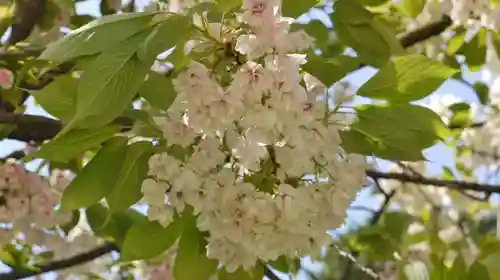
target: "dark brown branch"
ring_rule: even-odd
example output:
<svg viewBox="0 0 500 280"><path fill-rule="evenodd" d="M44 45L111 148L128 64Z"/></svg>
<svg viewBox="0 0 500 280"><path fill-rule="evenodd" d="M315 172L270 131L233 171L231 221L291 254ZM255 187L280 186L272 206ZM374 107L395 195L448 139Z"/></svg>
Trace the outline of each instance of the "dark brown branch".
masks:
<svg viewBox="0 0 500 280"><path fill-rule="evenodd" d="M0 280L14 280L26 278L35 276L50 272L64 269L83 264L91 261L109 253L114 251L118 251L118 247L114 244L110 243L106 243L106 244L84 253L76 255L67 259L60 260L34 266L38 269L31 271L14 272L0 274Z"/></svg>
<svg viewBox="0 0 500 280"><path fill-rule="evenodd" d="M422 177L401 173L392 172L386 173L374 170L367 170L366 175L374 179L385 179L396 180L401 182L405 182L425 185L429 185L437 187L444 187L455 190L462 191L467 190L488 193L500 193L500 186L498 185L482 184L473 182L469 182L456 180L449 180L435 179Z"/></svg>
<svg viewBox="0 0 500 280"><path fill-rule="evenodd" d="M264 274L268 279L273 280L280 280L280 278L271 271L273 270L271 270L264 264L263 263L264 269Z"/></svg>
<svg viewBox="0 0 500 280"><path fill-rule="evenodd" d="M58 120L42 116L19 114L0 111L0 124L11 124L16 126L12 132L6 137L10 139L28 142L32 141L36 143L40 143L46 140L50 140L56 136L62 128L62 123ZM122 125L129 128L133 125L133 120L125 117L120 117L115 119L114 123Z"/></svg>
<svg viewBox="0 0 500 280"><path fill-rule="evenodd" d="M22 49L9 51L9 50L0 51L0 60L18 59L18 60L27 58L32 57L37 57L42 53L45 48L41 47L27 47Z"/></svg>
<svg viewBox="0 0 500 280"><path fill-rule="evenodd" d="M11 32L7 41L8 45L14 45L19 42L23 41L29 37L35 28L37 24L41 22L43 18L46 11L47 5L47 0L16 0L15 3L16 4L14 12L13 21L11 25Z"/></svg>
<svg viewBox="0 0 500 280"><path fill-rule="evenodd" d="M451 129L455 129L472 128L479 128L484 126L485 124L484 122L480 122L478 123L473 123L468 125L464 127L465 126L453 125L449 125L448 128Z"/></svg>
<svg viewBox="0 0 500 280"><path fill-rule="evenodd" d="M432 37L439 35L452 25L452 21L450 17L445 14L439 21L433 22L417 29L409 32L406 34L400 37L399 41L404 48L407 48L424 41Z"/></svg>
<svg viewBox="0 0 500 280"><path fill-rule="evenodd" d="M41 116L19 114L4 112L0 112L0 124L12 124L16 126L12 132L8 135L8 139L12 139L27 142L33 141L39 143L54 138L62 128L62 124L57 120Z"/></svg>

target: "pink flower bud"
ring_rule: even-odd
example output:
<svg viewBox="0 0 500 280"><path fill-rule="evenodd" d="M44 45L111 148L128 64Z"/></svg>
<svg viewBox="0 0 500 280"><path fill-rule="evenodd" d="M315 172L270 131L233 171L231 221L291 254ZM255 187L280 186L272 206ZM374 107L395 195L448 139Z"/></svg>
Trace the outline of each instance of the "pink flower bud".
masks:
<svg viewBox="0 0 500 280"><path fill-rule="evenodd" d="M10 89L13 87L14 83L14 76L13 72L8 69L4 68L0 68L0 87L4 89Z"/></svg>

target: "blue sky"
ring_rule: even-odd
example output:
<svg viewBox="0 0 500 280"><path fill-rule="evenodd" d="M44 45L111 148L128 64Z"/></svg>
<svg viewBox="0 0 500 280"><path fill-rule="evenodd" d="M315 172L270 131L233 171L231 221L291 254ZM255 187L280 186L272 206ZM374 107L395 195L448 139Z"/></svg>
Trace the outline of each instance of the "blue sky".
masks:
<svg viewBox="0 0 500 280"><path fill-rule="evenodd" d="M466 101L473 102L477 102L475 94L471 89L456 81L447 81L435 94L441 95L446 94L452 94ZM439 166L449 164L453 159L453 152L442 145L429 149L424 153L431 163L432 170L438 170ZM353 73L345 79L350 82L357 88L370 78L376 72L374 69L366 68ZM99 15L99 0L89 0L78 3L78 9L80 13ZM367 212L360 211L348 211L347 227L354 226L363 223L369 217ZM4 156L15 150L23 148L25 144L15 141L10 140L0 141L0 156ZM369 197L368 191L362 191L353 205L362 205L376 209L378 205L377 201ZM29 100L27 112L30 114L48 115L34 104L33 100ZM481 78L479 74L465 73L466 81L473 82ZM325 19L313 12L308 15L312 18L316 18ZM138 5L144 5L149 0L137 0ZM30 163L30 169L36 168L39 162ZM382 163L381 167L386 168L388 164ZM424 98L423 102L428 101Z"/></svg>

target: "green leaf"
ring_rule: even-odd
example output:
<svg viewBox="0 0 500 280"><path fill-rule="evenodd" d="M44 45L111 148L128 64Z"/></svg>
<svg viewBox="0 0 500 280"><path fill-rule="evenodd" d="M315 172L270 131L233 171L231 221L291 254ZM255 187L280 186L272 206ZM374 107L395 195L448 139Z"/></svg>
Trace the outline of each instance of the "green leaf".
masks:
<svg viewBox="0 0 500 280"><path fill-rule="evenodd" d="M156 13L125 13L115 15L105 16L93 21L82 27L72 32L61 39L48 45L44 52L40 56L41 59L54 61L60 63L74 59L78 57L96 54L103 51L111 46L115 46L116 44L125 40L135 34L146 28Z"/></svg>
<svg viewBox="0 0 500 280"><path fill-rule="evenodd" d="M451 268L448 272L446 276L446 279L460 280L463 279L466 274L467 270L467 265L462 255L463 254L458 254L458 255L455 259Z"/></svg>
<svg viewBox="0 0 500 280"><path fill-rule="evenodd" d="M80 129L71 131L66 134L56 138L45 144L43 144L39 150L25 157L25 161L29 161L38 157L63 163L67 162L73 158L90 149L98 147L102 143L113 136L120 131L122 127L117 125L111 125L90 130L82 130Z"/></svg>
<svg viewBox="0 0 500 280"><path fill-rule="evenodd" d="M487 268L491 279L494 279L500 272L500 266L499 268L498 264L500 261L500 252L496 251L494 253L490 254L483 258L482 258L480 262ZM482 254L485 250L481 250L483 251Z"/></svg>
<svg viewBox="0 0 500 280"><path fill-rule="evenodd" d="M416 219L408 213L396 211L391 211L393 212L388 212L384 214L380 220L380 225L385 233L385 234L389 235L391 239L397 242L401 242L407 231L409 225Z"/></svg>
<svg viewBox="0 0 500 280"><path fill-rule="evenodd" d="M372 28L379 34L380 34L385 41L388 45L392 56L401 55L405 55L406 53L404 49L399 40L397 40L396 33L394 29L390 24L390 23L386 21L381 18L375 18L371 24Z"/></svg>
<svg viewBox="0 0 500 280"><path fill-rule="evenodd" d="M414 18L418 16L422 11L427 1L423 0L402 0L399 6L401 10L406 16Z"/></svg>
<svg viewBox="0 0 500 280"><path fill-rule="evenodd" d="M473 87L476 93L476 95L479 100L481 104L486 105L489 103L489 88L485 83L479 82L475 82L477 83L474 83Z"/></svg>
<svg viewBox="0 0 500 280"><path fill-rule="evenodd" d="M426 97L439 88L449 77L458 72L458 70L448 67L439 62L418 54L402 56L393 58L389 63L384 66L367 82L357 91L358 95L372 98L386 100L392 102L407 102L417 100Z"/></svg>
<svg viewBox="0 0 500 280"><path fill-rule="evenodd" d="M356 51L362 61L378 67L385 64L393 54L403 54L404 52L401 45L396 40L394 32L385 24L379 19L377 19L356 0L340 0L335 3L334 12L331 17L340 40L347 45ZM370 41L370 44L365 43Z"/></svg>
<svg viewBox="0 0 500 280"><path fill-rule="evenodd" d="M285 17L289 17L296 18L307 12L319 2L319 0L283 0L282 2L281 11L283 16Z"/></svg>
<svg viewBox="0 0 500 280"><path fill-rule="evenodd" d="M141 189L142 183L147 175L148 169L148 162L153 150L152 142L142 141L131 144L128 146L125 152L125 159L123 163L117 183L112 192L106 196L106 200L112 213L120 212L128 208L140 200L142 196Z"/></svg>
<svg viewBox="0 0 500 280"><path fill-rule="evenodd" d="M75 97L78 80L68 75L57 77L55 80L41 90L33 94L33 96L37 102L42 106L44 110L53 116L64 121L70 120L74 113L75 105Z"/></svg>
<svg viewBox="0 0 500 280"><path fill-rule="evenodd" d="M470 111L471 109L469 104L465 103L458 103L451 105L449 108L453 113L454 114L451 118L449 122L449 126L452 127L456 127L465 128L471 122L470 117Z"/></svg>
<svg viewBox="0 0 500 280"><path fill-rule="evenodd" d="M359 1L365 6L374 7L380 6L385 4L390 0L363 0Z"/></svg>
<svg viewBox="0 0 500 280"><path fill-rule="evenodd" d="M169 14L167 18L157 25L153 31L145 40L138 51L138 56L140 60L150 64L160 53L164 52L182 42L186 41L190 36L193 29L192 25L188 17L178 14Z"/></svg>
<svg viewBox="0 0 500 280"><path fill-rule="evenodd" d="M280 256L279 258L274 261L269 261L268 263L275 269L279 271L284 272L286 273L290 271L289 265L289 261L287 257L285 256Z"/></svg>
<svg viewBox="0 0 500 280"><path fill-rule="evenodd" d="M162 138L163 134L161 130L155 122L150 112L143 110L136 110L124 115L134 120L134 130L137 136L147 137L152 138Z"/></svg>
<svg viewBox="0 0 500 280"><path fill-rule="evenodd" d="M350 130L341 133L343 142L342 146L347 152L368 155L375 155L385 159L414 161L415 160L423 160L422 150L434 145L438 140L447 138L452 135L447 127L436 113L425 107L407 104L395 104L390 106L386 105L366 105L360 106L356 109L358 113L358 120L352 125Z"/></svg>
<svg viewBox="0 0 500 280"><path fill-rule="evenodd" d="M489 280L491 279L487 268L482 264L478 262L474 262L468 269L466 279L469 280L480 280L478 279L485 280Z"/></svg>
<svg viewBox="0 0 500 280"><path fill-rule="evenodd" d="M456 54L462 47L464 45L467 33L467 29L461 27L456 30L456 31L455 35L448 41L448 45L447 52L446 50L447 55L452 56Z"/></svg>
<svg viewBox="0 0 500 280"><path fill-rule="evenodd" d="M89 128L101 126L109 123L122 114L125 109L129 106L145 78L151 65L139 61L134 55L140 41L145 37L143 33L123 43L121 47L104 52L95 59L86 69L81 76L78 84L76 110L73 118L64 129L62 133L68 131L76 126L83 128Z"/></svg>
<svg viewBox="0 0 500 280"><path fill-rule="evenodd" d="M328 44L329 36L329 32L327 27L319 20L314 19L316 20L312 20L306 24L300 26L303 26L306 33L315 39L315 42L316 46L320 47L324 47Z"/></svg>
<svg viewBox="0 0 500 280"><path fill-rule="evenodd" d="M109 140L104 145L97 153L91 161L87 164L83 170L70 184L64 191L63 195L61 208L65 210L72 210L92 205L98 202L112 191L117 182L120 170L125 158L125 152L127 148L127 138L119 136Z"/></svg>
<svg viewBox="0 0 500 280"><path fill-rule="evenodd" d="M339 0L335 2L334 8L335 14L340 14L338 19L351 25L357 25L370 24L375 16L371 12L364 8L359 1L355 0Z"/></svg>
<svg viewBox="0 0 500 280"><path fill-rule="evenodd" d="M241 6L242 6L242 0L215 0L217 4L217 6L220 10L222 12L228 12L232 10Z"/></svg>
<svg viewBox="0 0 500 280"><path fill-rule="evenodd" d="M96 204L86 209L86 216L90 227L95 235L104 238L112 238L112 240L116 241L119 246L122 246L127 233L131 226L136 223L144 223L148 219L136 211L131 209L124 212L110 214L107 208L100 204Z"/></svg>
<svg viewBox="0 0 500 280"><path fill-rule="evenodd" d="M496 31L490 31L491 41L494 49L497 55L497 57L500 57L500 32Z"/></svg>
<svg viewBox="0 0 500 280"><path fill-rule="evenodd" d="M218 263L216 260L208 259L206 252L206 247L207 243L206 238L207 234L200 232L196 226L196 217L192 216L185 212L181 217L186 220L184 230L180 239L177 254L174 265L174 278L180 280L206 280L216 273Z"/></svg>
<svg viewBox="0 0 500 280"><path fill-rule="evenodd" d="M167 110L172 104L175 100L177 94L172 85L172 80L168 78L161 74L154 72L150 72L146 81L139 89L139 95L149 102L152 107L163 110Z"/></svg>
<svg viewBox="0 0 500 280"><path fill-rule="evenodd" d="M303 67L304 70L312 75L318 79L323 83L328 86L332 85L335 82L340 80L344 77L349 73L355 70L360 66L360 62L357 58L345 55L341 55L335 58L327 60L319 56L309 56L307 63Z"/></svg>
<svg viewBox="0 0 500 280"><path fill-rule="evenodd" d="M153 258L167 250L176 242L182 231L182 219L177 218L165 228L156 222L138 223L133 226L127 233L121 252L121 261L128 261Z"/></svg>
<svg viewBox="0 0 500 280"><path fill-rule="evenodd" d="M476 72L480 70L483 66L486 60L487 45L487 29L481 28L477 34L472 38L470 42L465 43L459 51L459 53L465 56L466 63L468 67L471 72Z"/></svg>

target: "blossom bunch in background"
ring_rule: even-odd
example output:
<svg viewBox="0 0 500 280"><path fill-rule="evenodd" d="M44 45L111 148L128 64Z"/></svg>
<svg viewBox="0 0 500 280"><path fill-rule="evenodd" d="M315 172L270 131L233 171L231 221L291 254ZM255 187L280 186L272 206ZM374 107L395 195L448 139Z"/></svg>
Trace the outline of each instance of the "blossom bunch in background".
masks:
<svg viewBox="0 0 500 280"><path fill-rule="evenodd" d="M60 215L56 212L55 208L59 203L62 191L69 183L69 179L63 175L56 172L52 180L48 180L40 176L39 174L26 171L23 166L12 161L8 161L7 163L0 165L0 221L4 223L23 224L34 225L40 227L50 227L56 225L65 220L71 219L71 215Z"/></svg>
<svg viewBox="0 0 500 280"><path fill-rule="evenodd" d="M500 28L500 21L499 17L500 13L500 6L489 0L427 0L422 11L418 16L416 20L421 23L438 20L444 15L449 15L456 25L465 25L478 23L482 26L487 28L496 29Z"/></svg>
<svg viewBox="0 0 500 280"><path fill-rule="evenodd" d="M173 82L177 95L175 102L162 117L157 117L156 121L168 142L167 152L155 155L150 160L149 178L143 183L142 190L145 202L149 204L148 217L167 227L177 213L182 213L189 205L197 216L198 229L209 232L207 252L209 257L216 259L232 272L239 267L252 268L259 259L265 261L274 260L283 255L294 257L318 253L329 240L328 229L339 227L344 221L346 210L365 181L363 156L347 155L342 151L340 132L349 121L330 107L333 98L327 94L326 86L310 75L302 76L300 66L306 62L306 55L297 53L308 49L314 40L303 31L288 32L290 21L279 15L279 0L245 0L243 6L242 23L248 27L235 37L221 38L223 44L235 42L235 50L246 59L235 58L236 67L228 68L231 78L227 80L208 63L193 61Z"/></svg>

